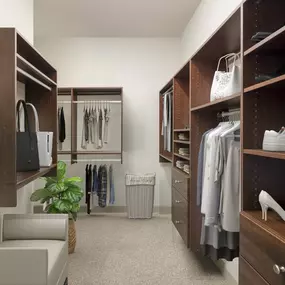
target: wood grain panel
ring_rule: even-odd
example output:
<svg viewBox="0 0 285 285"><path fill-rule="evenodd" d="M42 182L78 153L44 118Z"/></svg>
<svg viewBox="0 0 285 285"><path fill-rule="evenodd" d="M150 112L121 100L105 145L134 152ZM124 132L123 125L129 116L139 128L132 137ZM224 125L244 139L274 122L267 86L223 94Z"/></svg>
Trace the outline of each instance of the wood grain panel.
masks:
<svg viewBox="0 0 285 285"><path fill-rule="evenodd" d="M188 203L178 191L173 187L172 188L172 220L174 225L184 241L187 247L189 246L188 231Z"/></svg>
<svg viewBox="0 0 285 285"><path fill-rule="evenodd" d="M172 171L172 185L188 202L189 198L189 176L188 176L173 168Z"/></svg>
<svg viewBox="0 0 285 285"><path fill-rule="evenodd" d="M285 266L285 240L278 237L268 230L268 228L264 227L256 220L250 217L250 215L244 215L242 212L241 217L240 251L241 256L270 284L279 285L284 285L285 281L285 275L283 274L277 275L273 270L273 266L276 264L280 266Z"/></svg>
<svg viewBox="0 0 285 285"><path fill-rule="evenodd" d="M269 285L255 270L246 260L241 257L239 259L239 285Z"/></svg>
<svg viewBox="0 0 285 285"><path fill-rule="evenodd" d="M16 88L17 84L16 79L16 33L15 29L5 29L1 28L0 33L0 60L1 64L0 79L0 97L1 101L0 124L1 133L0 146L1 153L0 166L0 179L1 183L0 194L0 207L8 207L6 206L14 207L17 203L16 180L16 97Z"/></svg>

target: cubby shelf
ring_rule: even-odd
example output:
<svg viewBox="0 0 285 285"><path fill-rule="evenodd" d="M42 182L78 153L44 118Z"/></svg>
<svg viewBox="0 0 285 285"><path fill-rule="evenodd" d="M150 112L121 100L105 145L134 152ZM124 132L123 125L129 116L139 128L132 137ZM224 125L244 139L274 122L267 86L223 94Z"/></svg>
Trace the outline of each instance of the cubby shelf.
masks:
<svg viewBox="0 0 285 285"><path fill-rule="evenodd" d="M184 156L176 153L174 153L174 156L179 157L186 160L190 160L189 154L188 156Z"/></svg>
<svg viewBox="0 0 285 285"><path fill-rule="evenodd" d="M258 52L265 53L282 51L284 50L285 38L285 25L278 30L267 37L263 40L246 50L244 53L245 56L250 54L254 54Z"/></svg>
<svg viewBox="0 0 285 285"><path fill-rule="evenodd" d="M160 159L160 162L172 162L172 158L170 158L161 154L159 155Z"/></svg>
<svg viewBox="0 0 285 285"><path fill-rule="evenodd" d="M241 214L244 217L250 220L257 225L268 232L268 233L273 234L284 242L285 242L285 229L284 222L276 213L272 211L268 211L267 216L267 221L263 220L262 219L262 212L260 211L242 211Z"/></svg>
<svg viewBox="0 0 285 285"><path fill-rule="evenodd" d="M176 170L184 175L188 178L190 177L190 174L179 168L175 166L174 165L175 170Z"/></svg>
<svg viewBox="0 0 285 285"><path fill-rule="evenodd" d="M191 108L191 112L194 112L206 110L212 110L217 111L225 109L236 106L240 104L240 98L241 94L239 93L228 97L204 104L193 108Z"/></svg>
<svg viewBox="0 0 285 285"><path fill-rule="evenodd" d="M186 144L190 144L190 141L178 140L174 140L175 143Z"/></svg>
<svg viewBox="0 0 285 285"><path fill-rule="evenodd" d="M285 158L285 152L274 152L266 151L259 149L244 149L243 153L249 155L264 157L271 158L280 159L284 160Z"/></svg>

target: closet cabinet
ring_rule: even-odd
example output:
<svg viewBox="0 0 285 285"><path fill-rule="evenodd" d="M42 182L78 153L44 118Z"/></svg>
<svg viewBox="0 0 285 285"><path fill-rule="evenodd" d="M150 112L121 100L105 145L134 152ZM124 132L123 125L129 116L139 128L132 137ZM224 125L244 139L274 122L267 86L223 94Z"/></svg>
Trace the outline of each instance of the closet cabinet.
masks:
<svg viewBox="0 0 285 285"><path fill-rule="evenodd" d="M25 185L42 176L46 175L51 176L56 174L57 152L57 145L56 141L57 133L57 72L14 28L0 28L0 60L1 64L0 91L1 104L0 119L1 138L0 143L0 207L13 207L17 205L17 189L24 187ZM17 150L16 135L16 104L18 100L17 87L18 82L25 84L25 99L36 107L39 117L40 130L49 132L53 132L54 140L53 139L52 165L46 168L42 168L38 171L20 172L16 172L16 154ZM35 122L34 121L31 113L31 123Z"/></svg>

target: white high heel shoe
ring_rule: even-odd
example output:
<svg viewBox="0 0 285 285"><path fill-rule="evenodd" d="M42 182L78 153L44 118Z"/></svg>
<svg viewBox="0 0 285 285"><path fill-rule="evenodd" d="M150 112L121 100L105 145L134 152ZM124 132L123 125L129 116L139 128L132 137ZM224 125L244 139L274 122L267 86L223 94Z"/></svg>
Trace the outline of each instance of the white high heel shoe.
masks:
<svg viewBox="0 0 285 285"><path fill-rule="evenodd" d="M262 219L265 219L263 220L267 221L267 214L268 208L269 208L273 209L285 222L285 212L281 206L266 192L262 190L259 195L259 202L261 206L262 210Z"/></svg>

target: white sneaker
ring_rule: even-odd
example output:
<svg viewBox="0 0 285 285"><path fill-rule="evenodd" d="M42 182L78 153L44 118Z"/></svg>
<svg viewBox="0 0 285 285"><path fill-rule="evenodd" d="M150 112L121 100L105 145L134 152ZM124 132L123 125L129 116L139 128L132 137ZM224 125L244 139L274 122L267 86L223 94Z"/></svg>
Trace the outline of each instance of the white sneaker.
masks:
<svg viewBox="0 0 285 285"><path fill-rule="evenodd" d="M264 134L263 145L263 150L270 151L280 151L285 152L285 134L284 127L282 127L280 131L277 133L276 131L270 130L271 131L266 130Z"/></svg>

